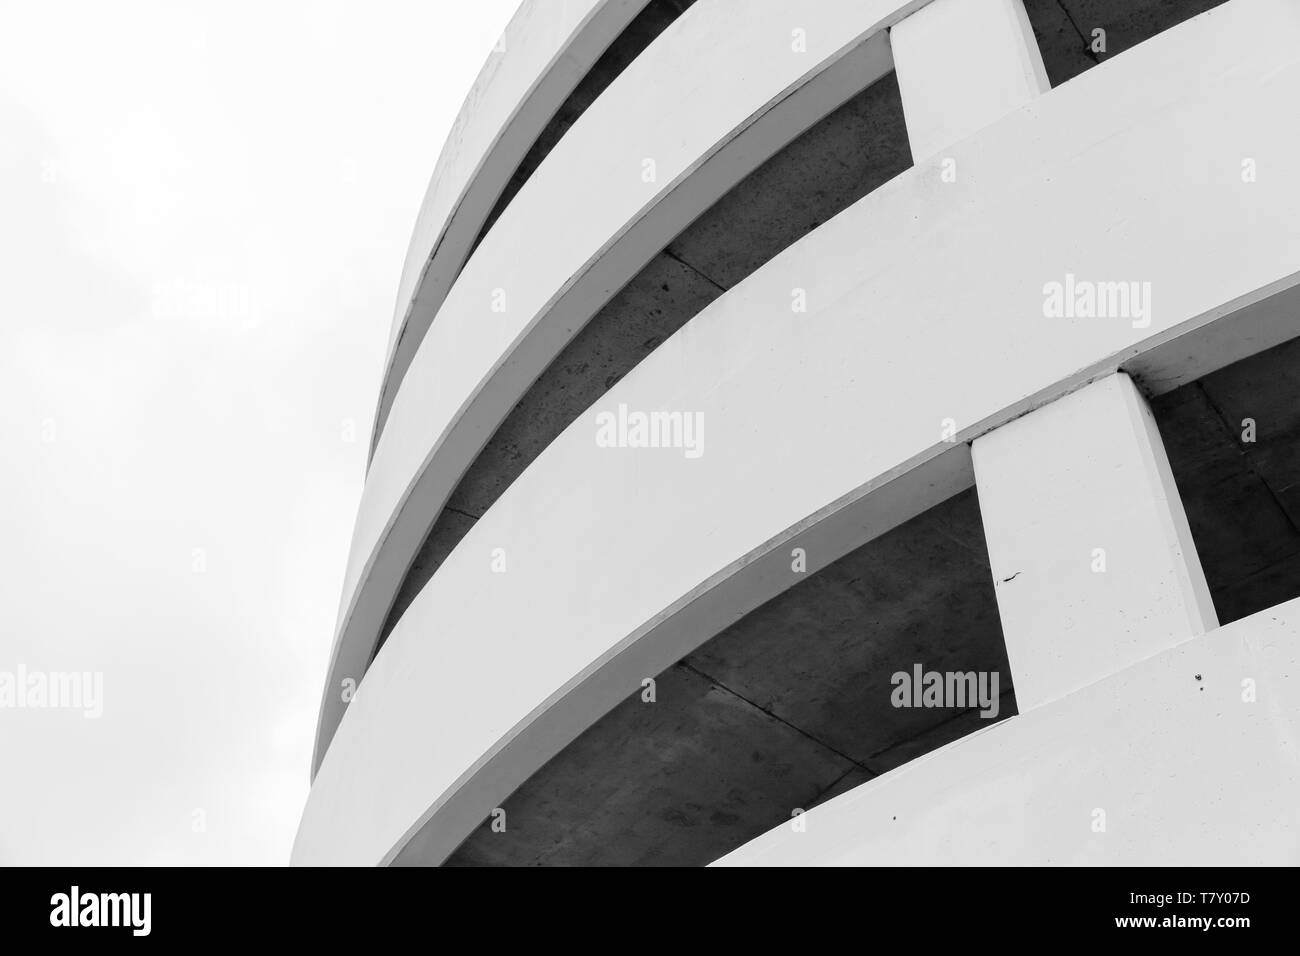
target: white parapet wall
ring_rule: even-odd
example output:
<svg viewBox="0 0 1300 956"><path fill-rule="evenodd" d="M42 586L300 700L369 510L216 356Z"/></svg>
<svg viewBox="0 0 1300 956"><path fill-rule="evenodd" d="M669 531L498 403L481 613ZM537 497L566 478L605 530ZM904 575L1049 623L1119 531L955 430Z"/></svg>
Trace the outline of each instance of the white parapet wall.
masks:
<svg viewBox="0 0 1300 956"><path fill-rule="evenodd" d="M1300 128L1279 121L1300 99L1300 7L1288 0L1233 0L1087 72L896 178L798 242L718 300L655 351L547 449L475 525L408 609L371 667L317 774L294 849L296 864L389 863L415 843L423 861L441 860L513 790L610 707L741 615L791 585L790 548L806 546L811 571L974 481L967 442L1108 374L1128 369L1146 389L1168 389L1300 333L1300 235L1289 212L1300 207ZM601 446L598 415L619 408L699 415L703 452ZM1149 282L1148 308L1104 315L1062 295L1082 283ZM1261 173L1253 182L1241 176L1247 157ZM398 434L421 440L413 417Z"/></svg>

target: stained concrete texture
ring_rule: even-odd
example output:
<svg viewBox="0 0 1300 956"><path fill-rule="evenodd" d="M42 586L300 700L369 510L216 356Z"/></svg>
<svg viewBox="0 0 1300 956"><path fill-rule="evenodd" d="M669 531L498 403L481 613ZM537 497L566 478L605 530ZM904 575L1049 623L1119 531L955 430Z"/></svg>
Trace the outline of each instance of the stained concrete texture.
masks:
<svg viewBox="0 0 1300 956"><path fill-rule="evenodd" d="M883 774L898 768L910 761L974 732L989 726L993 718L985 717L978 709L968 709L955 713L947 719L930 727L879 752L871 758L870 765L878 773ZM1013 690L1004 689L1000 697L997 721L1019 713Z"/></svg>
<svg viewBox="0 0 1300 956"><path fill-rule="evenodd" d="M1051 83L1056 86L1176 25L1221 4L1226 0L1025 0L1025 7L1038 42ZM1104 50L1095 34L1095 30L1104 30Z"/></svg>
<svg viewBox="0 0 1300 956"><path fill-rule="evenodd" d="M855 767L847 772L837 781L817 796L805 809L811 809L837 797L872 779L875 775L861 768Z"/></svg>
<svg viewBox="0 0 1300 956"><path fill-rule="evenodd" d="M545 766L505 802L506 832L479 827L448 864L701 864L816 805L903 762L1016 712L974 490L964 492L804 579L751 613L657 678L655 704L633 694ZM894 672L912 673L918 663L925 670L998 673L998 714L985 720L973 707L894 707Z"/></svg>
<svg viewBox="0 0 1300 956"><path fill-rule="evenodd" d="M1294 339L1155 399L1152 404L1221 625L1300 595L1300 339ZM1249 439L1248 419L1254 422L1254 442Z"/></svg>
<svg viewBox="0 0 1300 956"><path fill-rule="evenodd" d="M438 517L397 597L383 629L379 646L448 553L468 530L464 516L480 517L525 468L571 423L663 341L729 288L808 232L911 165L899 93L891 73L823 119L757 169L691 225L624 287L578 334L522 398L460 480L443 513Z"/></svg>
<svg viewBox="0 0 1300 956"><path fill-rule="evenodd" d="M895 709L891 702L891 675L920 663L926 670L999 672L999 691L1009 689L1009 673L975 492L967 491L825 568L715 637L686 660L741 696L874 771L873 757L956 716L925 709Z"/></svg>
<svg viewBox="0 0 1300 956"><path fill-rule="evenodd" d="M808 806L854 767L851 762L722 688L682 663L657 676L655 703L632 696L572 744L561 756L504 804L506 832L480 831L448 864L631 865L679 864L688 848L693 860L707 861Z"/></svg>
<svg viewBox="0 0 1300 956"><path fill-rule="evenodd" d="M912 165L896 76L892 72L801 135L719 201L704 216L668 245L670 254L690 264L723 288L730 288L825 221Z"/></svg>

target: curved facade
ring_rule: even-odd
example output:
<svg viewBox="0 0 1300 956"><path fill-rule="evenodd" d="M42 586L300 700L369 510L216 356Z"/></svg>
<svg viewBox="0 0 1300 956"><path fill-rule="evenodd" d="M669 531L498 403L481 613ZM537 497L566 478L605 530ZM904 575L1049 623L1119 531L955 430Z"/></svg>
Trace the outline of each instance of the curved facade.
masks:
<svg viewBox="0 0 1300 956"><path fill-rule="evenodd" d="M1055 4L1002 0L713 0L668 4L583 0L550 17L526 2L476 84L439 162L409 253L320 720L313 786L293 852L295 864L1063 862L1295 862L1300 853L1300 767L1295 763L1300 570L1297 336L1300 332L1300 130L1283 121L1300 101L1300 8L1287 0L1190 4L1173 23L1150 3L1094 8L1113 60ZM573 106L584 75L616 59L594 98ZM574 118L538 157L535 145L567 107ZM935 672L936 697L903 689ZM1245 818L1249 833L1229 839L1223 821ZM1242 507L1223 517L1225 488Z"/></svg>

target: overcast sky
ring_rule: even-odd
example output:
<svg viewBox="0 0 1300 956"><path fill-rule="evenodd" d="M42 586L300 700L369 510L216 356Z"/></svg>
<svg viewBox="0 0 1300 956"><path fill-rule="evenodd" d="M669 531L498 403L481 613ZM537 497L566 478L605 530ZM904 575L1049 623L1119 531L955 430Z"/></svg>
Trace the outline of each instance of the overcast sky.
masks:
<svg viewBox="0 0 1300 956"><path fill-rule="evenodd" d="M420 201L451 121L518 0L83 3L0 0L0 670L103 672L103 716L94 720L73 709L0 708L0 864L285 864L306 794L312 738L400 268Z"/></svg>

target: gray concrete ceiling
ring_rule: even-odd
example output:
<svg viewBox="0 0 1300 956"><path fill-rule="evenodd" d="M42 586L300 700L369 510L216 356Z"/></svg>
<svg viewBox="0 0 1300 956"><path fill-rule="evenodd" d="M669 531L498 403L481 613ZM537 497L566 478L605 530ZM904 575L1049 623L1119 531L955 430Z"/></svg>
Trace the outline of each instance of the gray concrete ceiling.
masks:
<svg viewBox="0 0 1300 956"><path fill-rule="evenodd" d="M1056 86L1121 53L1183 21L1219 5L1226 0L1023 0L1052 85ZM1094 32L1097 28L1105 32L1105 51L1093 51Z"/></svg>

